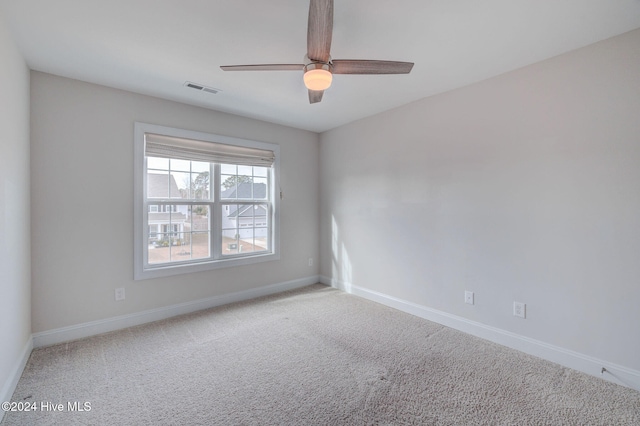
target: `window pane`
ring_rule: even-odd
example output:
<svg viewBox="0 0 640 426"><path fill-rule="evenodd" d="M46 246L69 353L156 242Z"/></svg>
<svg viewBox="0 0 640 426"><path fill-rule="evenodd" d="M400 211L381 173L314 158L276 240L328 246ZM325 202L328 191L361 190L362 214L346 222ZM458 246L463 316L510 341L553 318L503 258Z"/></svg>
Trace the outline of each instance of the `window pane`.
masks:
<svg viewBox="0 0 640 426"><path fill-rule="evenodd" d="M269 168L265 167L260 167L257 166L253 167L253 176L256 177L265 177L265 179L268 175Z"/></svg>
<svg viewBox="0 0 640 426"><path fill-rule="evenodd" d="M198 259L207 258L211 256L210 251L210 232L195 232L191 234L191 253L192 259Z"/></svg>
<svg viewBox="0 0 640 426"><path fill-rule="evenodd" d="M222 230L222 254L225 255L235 254L239 253L239 246L238 235L236 230Z"/></svg>
<svg viewBox="0 0 640 426"><path fill-rule="evenodd" d="M171 244L170 248L171 252L171 262L190 260L191 258L191 250L190 245L183 237L181 234L180 237L176 238L175 237L171 238Z"/></svg>
<svg viewBox="0 0 640 426"><path fill-rule="evenodd" d="M221 189L221 198L226 199L253 199L252 177L248 176L236 175L233 176L223 175L221 181L222 182Z"/></svg>
<svg viewBox="0 0 640 426"><path fill-rule="evenodd" d="M161 232L159 225L155 224L150 224L148 227L148 244L151 245L155 245L156 243L157 242L161 240L162 236L160 232Z"/></svg>
<svg viewBox="0 0 640 426"><path fill-rule="evenodd" d="M171 232L174 240L173 245L179 244L184 237L185 227L190 232L190 222L188 205L172 205L170 209L171 213L168 213L170 222L166 232Z"/></svg>
<svg viewBox="0 0 640 426"><path fill-rule="evenodd" d="M191 207L192 214L191 217L191 232L205 231L209 231L209 216L210 218L209 210L209 206L205 205L196 205Z"/></svg>
<svg viewBox="0 0 640 426"><path fill-rule="evenodd" d="M191 162L187 160L181 160L171 159L170 162L170 167L172 171L181 171L190 172Z"/></svg>
<svg viewBox="0 0 640 426"><path fill-rule="evenodd" d="M250 166L239 165L237 174L240 175L251 176L253 175L253 171L252 173L253 168L254 167Z"/></svg>
<svg viewBox="0 0 640 426"><path fill-rule="evenodd" d="M269 232L267 227L259 228L258 227L254 229L254 238L255 251L265 251L269 249Z"/></svg>
<svg viewBox="0 0 640 426"><path fill-rule="evenodd" d="M237 212L237 218L238 228L253 227L254 205L239 205Z"/></svg>
<svg viewBox="0 0 640 426"><path fill-rule="evenodd" d="M196 259L210 258L210 222L209 205L204 205L173 204L171 205L161 205L158 212L148 212L148 227L149 231L148 248L148 264L156 264L188 261Z"/></svg>
<svg viewBox="0 0 640 426"><path fill-rule="evenodd" d="M148 157L147 158L147 168L150 169L155 169L168 170L169 164L169 160L164 158Z"/></svg>
<svg viewBox="0 0 640 426"><path fill-rule="evenodd" d="M236 175L221 175L221 198L226 199L236 199L240 198L247 199L252 199L252 176Z"/></svg>
<svg viewBox="0 0 640 426"><path fill-rule="evenodd" d="M254 199L263 199L261 200L267 199L267 191L268 187L267 182L268 182L266 178L262 178L258 177L259 178L254 178L253 195Z"/></svg>
<svg viewBox="0 0 640 426"><path fill-rule="evenodd" d="M220 190L222 199L254 199L254 182L253 171L254 167L250 166L243 166L227 165L223 164L221 167L222 172L220 181L221 185Z"/></svg>
<svg viewBox="0 0 640 426"><path fill-rule="evenodd" d="M169 255L170 257L169 248L169 236L162 233L158 233L154 238L149 237L148 252L148 263L151 264L165 263L169 261Z"/></svg>
<svg viewBox="0 0 640 426"><path fill-rule="evenodd" d="M239 175L237 177L238 184L237 191L237 199L254 199L253 192L253 181L251 176Z"/></svg>
<svg viewBox="0 0 640 426"><path fill-rule="evenodd" d="M210 224L209 220L210 216L209 211L209 206L205 205L198 205L196 206L192 206L191 215L190 233L191 253L192 259L207 258L211 256L210 249L211 246L210 241Z"/></svg>
<svg viewBox="0 0 640 426"><path fill-rule="evenodd" d="M239 249L241 253L253 252L255 251L254 244L254 232L252 227L250 228L244 228L239 230L239 235L240 245Z"/></svg>
<svg viewBox="0 0 640 426"><path fill-rule="evenodd" d="M234 229L233 230L237 229L237 224L238 204L227 204L222 206L222 230Z"/></svg>
<svg viewBox="0 0 640 426"><path fill-rule="evenodd" d="M268 250L270 245L269 240L269 205L265 203L266 204L259 204L254 206L254 251L264 251Z"/></svg>
<svg viewBox="0 0 640 426"><path fill-rule="evenodd" d="M237 173L237 167L236 165L226 164L221 164L221 173L223 174L232 175L236 175Z"/></svg>
<svg viewBox="0 0 640 426"><path fill-rule="evenodd" d="M225 204L221 208L223 231L223 237L222 253L227 255L232 254L236 254L249 253L268 250L269 246L269 232L267 216L268 210L268 204Z"/></svg>
<svg viewBox="0 0 640 426"><path fill-rule="evenodd" d="M147 173L147 198L168 198L169 192L169 173Z"/></svg>
<svg viewBox="0 0 640 426"><path fill-rule="evenodd" d="M267 226L269 209L268 204L259 204L255 206L255 209L254 214L255 218L256 226ZM265 224L263 225L259 225L263 223Z"/></svg>
<svg viewBox="0 0 640 426"><path fill-rule="evenodd" d="M191 195L192 199L205 199L205 200L210 198L210 175L208 170L199 173L195 173L191 174Z"/></svg>
<svg viewBox="0 0 640 426"><path fill-rule="evenodd" d="M191 171L195 173L205 172L209 172L210 168L210 163L206 162L191 161Z"/></svg>
<svg viewBox="0 0 640 426"><path fill-rule="evenodd" d="M173 172L172 170L170 177L170 198L178 198L187 199L191 197L190 193L190 189L191 183L190 173L178 172Z"/></svg>
<svg viewBox="0 0 640 426"><path fill-rule="evenodd" d="M221 182L220 193L222 199L237 199L237 186L236 184L237 180L237 176L233 175L221 175Z"/></svg>

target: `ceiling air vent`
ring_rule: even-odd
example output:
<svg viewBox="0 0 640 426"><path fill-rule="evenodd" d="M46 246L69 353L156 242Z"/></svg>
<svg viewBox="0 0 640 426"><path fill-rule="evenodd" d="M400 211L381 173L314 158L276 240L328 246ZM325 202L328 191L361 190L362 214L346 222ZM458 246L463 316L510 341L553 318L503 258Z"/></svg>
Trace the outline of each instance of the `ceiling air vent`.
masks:
<svg viewBox="0 0 640 426"><path fill-rule="evenodd" d="M209 87L208 87L198 84L192 82L186 81L184 84L184 86L209 93L213 94L217 94L222 90Z"/></svg>

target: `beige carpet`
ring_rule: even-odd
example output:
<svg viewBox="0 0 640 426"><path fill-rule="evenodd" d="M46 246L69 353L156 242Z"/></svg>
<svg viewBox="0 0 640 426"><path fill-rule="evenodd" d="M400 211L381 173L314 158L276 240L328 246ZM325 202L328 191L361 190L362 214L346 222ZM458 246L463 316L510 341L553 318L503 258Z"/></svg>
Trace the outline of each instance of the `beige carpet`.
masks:
<svg viewBox="0 0 640 426"><path fill-rule="evenodd" d="M319 285L290 292L193 314L34 351L15 392L13 401L63 403L65 412L7 412L2 425L414 425L640 425L640 393L458 332L431 322ZM91 411L68 412L67 402L90 402Z"/></svg>

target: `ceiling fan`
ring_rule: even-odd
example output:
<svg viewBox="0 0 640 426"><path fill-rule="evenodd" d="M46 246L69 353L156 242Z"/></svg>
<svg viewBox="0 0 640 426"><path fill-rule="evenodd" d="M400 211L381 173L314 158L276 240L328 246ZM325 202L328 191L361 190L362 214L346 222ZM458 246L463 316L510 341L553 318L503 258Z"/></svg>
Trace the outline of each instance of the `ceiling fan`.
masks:
<svg viewBox="0 0 640 426"><path fill-rule="evenodd" d="M307 53L303 64L272 64L236 65L220 66L223 71L257 71L304 70L303 78L309 94L309 102L313 104L321 101L324 92L331 84L333 74L409 74L414 64L410 62L406 62L371 60L340 60L331 58L330 52L333 24L333 0L310 0L307 40Z"/></svg>

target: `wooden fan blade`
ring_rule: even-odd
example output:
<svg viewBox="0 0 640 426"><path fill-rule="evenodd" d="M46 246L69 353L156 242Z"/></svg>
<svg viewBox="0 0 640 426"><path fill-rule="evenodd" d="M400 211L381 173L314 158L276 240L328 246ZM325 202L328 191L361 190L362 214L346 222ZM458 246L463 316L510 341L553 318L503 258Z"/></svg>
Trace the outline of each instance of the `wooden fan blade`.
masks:
<svg viewBox="0 0 640 426"><path fill-rule="evenodd" d="M310 104L321 102L323 95L324 91L320 91L308 90L309 94L309 100Z"/></svg>
<svg viewBox="0 0 640 426"><path fill-rule="evenodd" d="M310 60L325 63L329 61L332 36L333 18L333 0L310 0L307 41L307 55Z"/></svg>
<svg viewBox="0 0 640 426"><path fill-rule="evenodd" d="M374 60L332 60L332 74L408 74L411 70L414 64L410 62L384 61Z"/></svg>
<svg viewBox="0 0 640 426"><path fill-rule="evenodd" d="M221 66L220 68L224 71L291 71L304 70L304 64L257 64L255 65L237 65Z"/></svg>

